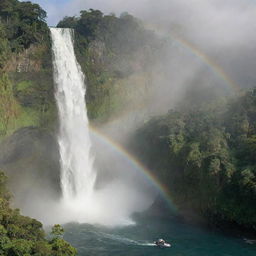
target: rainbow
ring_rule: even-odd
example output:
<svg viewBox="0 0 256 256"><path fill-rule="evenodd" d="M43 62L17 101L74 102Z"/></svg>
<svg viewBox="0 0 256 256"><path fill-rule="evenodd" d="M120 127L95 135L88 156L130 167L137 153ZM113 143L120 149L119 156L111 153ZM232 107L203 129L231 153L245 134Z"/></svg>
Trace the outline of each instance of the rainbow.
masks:
<svg viewBox="0 0 256 256"><path fill-rule="evenodd" d="M189 51L192 55L198 59L207 66L210 71L217 77L227 85L229 89L231 89L233 93L240 94L240 91L241 93L240 87L230 76L230 75L225 72L223 68L207 55L201 50L192 43L174 33L171 33L168 37L171 41L175 43L179 46ZM109 124L117 121L119 119L117 118L114 119L107 122L107 124ZM165 34L159 30L158 29L157 33L164 37ZM128 113L134 112L133 111L133 110L128 111Z"/></svg>
<svg viewBox="0 0 256 256"><path fill-rule="evenodd" d="M161 196L167 203L170 209L176 212L178 210L177 209L174 205L167 187L162 184L161 183L140 161L134 156L119 144L112 140L96 128L97 127L90 126L90 132L91 136L95 138L101 142L101 143L107 147L111 148L112 151L116 154L132 168L140 173L145 178L146 178L149 183L153 185L156 190L158 191Z"/></svg>
<svg viewBox="0 0 256 256"><path fill-rule="evenodd" d="M170 38L170 40L181 46L186 49L202 62L218 77L227 85L237 93L240 91L240 87L230 76L230 75L225 72L222 67L218 64L201 50L192 43L174 33L171 33Z"/></svg>
<svg viewBox="0 0 256 256"><path fill-rule="evenodd" d="M104 145L110 148L122 159L127 163L135 170L136 170L146 178L157 190L161 196L165 199L169 206L171 210L177 211L177 209L173 203L170 193L165 185L164 185L134 156L123 147L119 144L108 137L104 134L98 129L96 127L90 126L90 134L97 139ZM202 62L207 65L208 68L220 79L225 82L225 84L235 92L237 93L240 91L239 86L223 69L223 68L203 52L190 42L179 36L172 33L170 37L171 41L186 49Z"/></svg>

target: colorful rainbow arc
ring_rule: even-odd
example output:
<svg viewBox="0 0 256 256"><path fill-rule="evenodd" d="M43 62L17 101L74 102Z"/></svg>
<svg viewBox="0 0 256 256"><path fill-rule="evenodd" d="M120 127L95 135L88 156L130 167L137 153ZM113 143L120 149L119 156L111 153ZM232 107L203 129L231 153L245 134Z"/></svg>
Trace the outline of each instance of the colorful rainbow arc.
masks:
<svg viewBox="0 0 256 256"><path fill-rule="evenodd" d="M218 77L227 85L237 93L240 91L240 87L230 76L230 75L225 72L223 68L201 50L192 43L188 41L180 36L174 33L171 33L170 37L169 35L170 40L176 43L186 49L202 62Z"/></svg>
<svg viewBox="0 0 256 256"><path fill-rule="evenodd" d="M90 126L90 134L98 140L104 145L111 148L111 149L115 153L124 161L129 164L129 166L140 173L142 175L152 184L159 193L165 200L168 204L169 208L175 211L177 211L177 209L174 205L169 192L167 188L148 170L138 159L120 145L108 137L96 128L92 126Z"/></svg>
<svg viewBox="0 0 256 256"><path fill-rule="evenodd" d="M97 129L96 127L90 126L90 133L99 140L105 145L109 147L117 154L123 159L129 163L131 167L138 171L146 177L151 184L158 190L161 195L166 201L171 209L177 210L171 198L168 190L140 161L134 156L120 145L115 142L108 137ZM206 64L211 71L222 80L232 89L237 93L240 91L239 87L233 79L223 70L224 69L203 52L190 42L179 36L172 33L170 39L174 42L190 51L195 57L199 59L205 64Z"/></svg>

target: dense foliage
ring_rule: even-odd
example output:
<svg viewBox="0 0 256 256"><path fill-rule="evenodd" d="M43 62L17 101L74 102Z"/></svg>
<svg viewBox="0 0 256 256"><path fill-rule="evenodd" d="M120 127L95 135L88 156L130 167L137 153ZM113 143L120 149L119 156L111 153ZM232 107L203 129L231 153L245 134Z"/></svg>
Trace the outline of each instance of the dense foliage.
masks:
<svg viewBox="0 0 256 256"><path fill-rule="evenodd" d="M153 119L137 131L134 146L141 157L145 162L155 173L163 183L165 183L176 202L181 208L192 209L213 220L222 220L237 223L243 226L256 229L256 160L255 156L256 150L256 88L241 96L226 103L218 101L200 106L196 106L169 111L167 115Z"/></svg>
<svg viewBox="0 0 256 256"><path fill-rule="evenodd" d="M32 125L37 126L47 126L54 115L53 88L50 43L48 26L45 21L46 13L38 4L34 4L30 2L21 2L17 0L1 0L0 5L0 97L1 101L0 106L0 138L12 132L21 127Z"/></svg>
<svg viewBox="0 0 256 256"><path fill-rule="evenodd" d="M138 130L132 147L161 181L166 185L178 205L182 208L193 209L212 220L223 220L237 223L244 226L256 229L256 157L256 91L252 90L244 95L225 103L220 101L195 105L186 98L187 105L171 111L165 116L154 118ZM104 15L100 10L81 11L80 17L65 17L57 26L74 29L76 54L87 79L87 105L90 119L100 123L134 108L138 109L143 100L142 95L151 81L152 72L151 65L161 58L160 49L164 48L164 42L143 27L139 20L126 13L117 18L114 14ZM46 13L39 5L28 2L21 2L17 0L0 0L0 139L21 127L33 126L46 128L56 120L54 99L49 32L45 21ZM17 210L12 210L9 206L9 195L5 187L5 178L1 173L0 182L0 255L75 255L75 250L61 238L62 228L56 225L53 230L53 239L49 241L45 239L41 224L35 220L21 216ZM40 161L39 173L43 165ZM34 155L29 152L28 159ZM16 170L21 162L17 161Z"/></svg>
<svg viewBox="0 0 256 256"><path fill-rule="evenodd" d="M17 0L1 0L0 5L0 21L2 33L6 33L4 35L10 43L10 47L9 47L12 52L19 52L23 50L28 48L32 44L38 43L43 41L47 35L48 28L45 22L46 13L38 4L34 4L30 2L20 2Z"/></svg>
<svg viewBox="0 0 256 256"><path fill-rule="evenodd" d="M10 208L10 195L6 188L6 178L1 171L0 174L0 255L7 256L27 256L31 255L42 256L59 256L63 255L68 256L72 256L76 255L76 250L72 246L62 239L62 235L64 231L60 225L55 225L52 230L52 238L48 240L45 238L45 234L42 228L42 224L36 220L31 218L22 216L17 209L14 210Z"/></svg>
<svg viewBox="0 0 256 256"><path fill-rule="evenodd" d="M129 107L130 100L127 96L133 89L137 89L137 95L139 90L145 83L145 73L149 67L157 48L156 46L159 42L151 31L145 30L139 20L127 13L123 13L119 18L113 14L105 15L100 11L91 9L87 11L81 11L80 17L65 17L58 25L58 27L73 28L75 31L75 48L78 59L86 76L88 84L87 89L87 96L88 110L90 119L98 120L103 119L103 121Z"/></svg>
<svg viewBox="0 0 256 256"><path fill-rule="evenodd" d="M17 0L1 0L0 3L0 139L20 127L32 125L44 127L49 118L49 110L53 104L53 85L51 77L52 72L49 42L48 28L44 20L46 16L46 12L38 5L30 2L20 2ZM0 172L0 255L7 256L27 256L31 255L44 256L76 255L76 250L62 238L58 230L62 230L58 225L53 228L52 238L47 240L41 223L36 220L21 215L18 209L12 209L10 206L10 195L6 188L6 178L2 172Z"/></svg>

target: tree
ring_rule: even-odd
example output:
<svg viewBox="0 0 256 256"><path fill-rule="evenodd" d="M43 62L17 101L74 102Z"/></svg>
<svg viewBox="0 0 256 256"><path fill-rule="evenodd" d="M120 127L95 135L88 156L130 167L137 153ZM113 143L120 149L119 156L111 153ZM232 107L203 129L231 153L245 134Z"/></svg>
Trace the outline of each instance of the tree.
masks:
<svg viewBox="0 0 256 256"><path fill-rule="evenodd" d="M46 16L46 12L37 4L33 4L30 2L21 2L17 0L1 0L0 5L0 15L1 21L5 28L5 33L10 45L10 49L15 52L22 51L25 47L25 49L29 48L31 44L37 43L42 41L43 39L47 39L48 35L48 29L47 25L45 21Z"/></svg>
<svg viewBox="0 0 256 256"><path fill-rule="evenodd" d="M6 64L7 61L10 54L10 50L9 43L6 37L5 27L0 22L0 76L1 74L3 69Z"/></svg>
<svg viewBox="0 0 256 256"><path fill-rule="evenodd" d="M6 74L3 74L0 78L0 132L4 135L7 133L10 122L16 117L18 112L17 105L15 99L13 95L12 86Z"/></svg>
<svg viewBox="0 0 256 256"><path fill-rule="evenodd" d="M147 165L154 170L156 174L169 189L178 204L187 205L211 220L223 220L238 224L255 230L256 224L256 210L255 206L256 196L256 124L256 90L254 89L226 102L227 105L222 105L223 110L219 112L218 99L209 106L194 103L193 108L177 108L176 111L171 111L166 115L153 119L140 128L136 135L133 148ZM164 147L167 142L169 147Z"/></svg>
<svg viewBox="0 0 256 256"><path fill-rule="evenodd" d="M99 32L99 26L102 21L103 14L101 11L97 10L90 9L89 11L81 11L80 14L81 14L80 18L77 22L77 24L76 28L79 33L84 36L93 39L95 39Z"/></svg>
<svg viewBox="0 0 256 256"><path fill-rule="evenodd" d="M64 229L61 225L57 224L55 224L52 228L51 234L56 238L61 237L62 237L64 233Z"/></svg>
<svg viewBox="0 0 256 256"><path fill-rule="evenodd" d="M75 248L74 248L68 243L64 240L63 241L62 237L64 233L64 230L62 226L58 224L57 224L52 227L51 235L53 235L53 239L50 242L52 247L53 253L53 255L59 256L63 255L68 256L73 256L77 254L77 252Z"/></svg>
<svg viewBox="0 0 256 256"><path fill-rule="evenodd" d="M66 16L58 23L58 27L63 28L75 28L75 27L77 23L77 18L75 17L70 17Z"/></svg>
<svg viewBox="0 0 256 256"><path fill-rule="evenodd" d="M18 0L1 0L0 3L0 15L1 19L7 23L9 23L9 19L14 9L18 2L16 1Z"/></svg>
<svg viewBox="0 0 256 256"><path fill-rule="evenodd" d="M45 22L45 18L47 17L47 13L37 4L33 4L30 2L20 2L18 6L17 7L17 11L19 14L19 18L24 22L31 25L35 22Z"/></svg>
<svg viewBox="0 0 256 256"><path fill-rule="evenodd" d="M20 215L19 210L15 209L16 210L11 209L9 203L10 195L6 187L7 177L0 171L0 255L7 256L28 256L32 255L39 256L72 256L76 255L76 249L71 246L71 245L61 238L64 232L63 228L59 225L55 225L52 232L55 236L52 240L48 241L45 237L45 234L42 227L42 223L34 219Z"/></svg>

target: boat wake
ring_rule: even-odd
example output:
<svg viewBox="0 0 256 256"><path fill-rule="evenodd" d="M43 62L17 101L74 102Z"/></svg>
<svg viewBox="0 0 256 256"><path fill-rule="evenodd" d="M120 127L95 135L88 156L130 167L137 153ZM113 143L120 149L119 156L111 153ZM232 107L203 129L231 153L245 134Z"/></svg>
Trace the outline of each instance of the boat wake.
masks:
<svg viewBox="0 0 256 256"><path fill-rule="evenodd" d="M110 234L102 232L100 232L100 235L105 238L108 239L120 242L121 243L128 245L143 246L156 246L155 244L147 241L137 241L129 238L123 237L119 235Z"/></svg>

